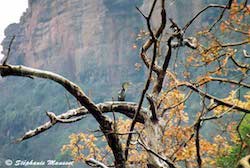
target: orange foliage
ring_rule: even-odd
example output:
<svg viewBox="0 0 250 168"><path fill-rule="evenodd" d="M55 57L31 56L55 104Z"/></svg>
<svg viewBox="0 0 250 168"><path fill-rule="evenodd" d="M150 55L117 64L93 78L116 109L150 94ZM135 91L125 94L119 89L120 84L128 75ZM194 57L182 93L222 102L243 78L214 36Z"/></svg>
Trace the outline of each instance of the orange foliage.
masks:
<svg viewBox="0 0 250 168"><path fill-rule="evenodd" d="M161 115L163 116L163 123L164 131L161 139L163 146L161 151L164 155L175 159L175 161L186 161L190 163L191 167L196 167L196 146L194 138L195 131L194 126L189 124L190 119L186 109L185 100L187 93L178 89L179 81L176 74L172 72L167 72L166 77L168 82L164 91L157 100L157 105L161 104L158 108L164 111ZM211 82L212 76L224 77L229 71L246 73L247 69L237 67L233 69L228 60L232 58L237 59L237 50L232 46L228 45L211 32L205 31L197 32L197 38L201 40L198 49L192 52L186 59L186 67L205 67L207 71L196 76L189 71L182 71L183 78L189 78L193 75L193 83L200 88L207 83ZM107 153L111 153L110 147L106 146L103 151L95 144L100 139L91 134L80 133L71 135L69 144L63 146L62 151L70 151L75 161L83 161L91 157L96 158L107 164L111 160L107 158ZM228 138L221 135L215 135L213 140L208 140L200 134L200 141L201 153L204 165L207 164L216 167L216 158L222 156L227 155L231 150L230 142L239 143L239 138L235 129L235 123L233 122L227 126ZM241 40L249 40L250 32L250 25L241 22L245 19L249 19L250 11L250 6L243 9L243 5L236 0L234 0L227 19L220 23L218 33L225 36L232 32L241 33L244 35ZM131 146L128 162L137 165L137 167L146 167L147 159L147 152L137 144ZM239 100L236 96L236 90L232 90L225 98L220 99L243 108L250 109L250 91L244 95L245 100ZM124 148L128 133L131 124L131 120L118 119L115 123L115 129L121 139L122 145ZM213 115L218 116L228 111L233 110L228 107L220 105L213 109ZM144 135L144 128L142 124L136 124L136 130L140 132L142 138ZM142 30L138 36L138 39L144 38L149 33ZM141 67L141 64L137 63L134 65L138 71ZM131 141L136 141L139 137L135 135ZM135 49L138 47L134 44L131 48ZM232 89L236 85L231 85ZM163 110L166 109L167 113Z"/></svg>

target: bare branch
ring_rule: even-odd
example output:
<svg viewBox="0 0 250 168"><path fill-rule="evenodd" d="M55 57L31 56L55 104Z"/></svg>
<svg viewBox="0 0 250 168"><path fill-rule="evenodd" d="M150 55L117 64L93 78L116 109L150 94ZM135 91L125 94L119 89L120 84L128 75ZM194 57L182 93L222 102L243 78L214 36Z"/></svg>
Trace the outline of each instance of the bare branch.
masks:
<svg viewBox="0 0 250 168"><path fill-rule="evenodd" d="M201 118L202 121L206 121L216 119L222 118L228 111L228 110L224 112L219 115L215 115L208 117Z"/></svg>
<svg viewBox="0 0 250 168"><path fill-rule="evenodd" d="M226 9L230 9L232 4L233 0L228 0L228 3L226 8L224 8L217 20L214 22L208 31L210 32L213 28L222 18L226 10Z"/></svg>
<svg viewBox="0 0 250 168"><path fill-rule="evenodd" d="M223 105L230 108L233 107L233 109L237 110L241 112L248 113L250 113L250 110L245 108L243 108L234 104L231 103L223 100L217 97L211 95L202 91L192 84L188 82L182 82L177 85L171 88L166 92L168 92L178 87L179 87L185 86L191 89L197 93L198 93L202 96L206 96L204 97L211 100L213 100L219 105Z"/></svg>
<svg viewBox="0 0 250 168"><path fill-rule="evenodd" d="M234 107L232 108L241 112L250 113L250 110L236 105L229 102L227 102L223 100L209 94L204 92L201 90L192 85L193 84L187 83L182 83L182 85L185 85L194 91L198 93L202 96L203 96L208 99L213 99L217 104L226 106L230 108L230 107Z"/></svg>
<svg viewBox="0 0 250 168"><path fill-rule="evenodd" d="M229 83L241 86L246 88L250 88L250 85L246 84L248 83L242 83L244 82L229 79L225 78L214 77L210 77L208 81L205 81L202 83L198 85L200 86L211 81L216 81L220 82Z"/></svg>
<svg viewBox="0 0 250 168"><path fill-rule="evenodd" d="M6 56L4 60L3 61L2 65L6 65L10 55L11 49L12 44L15 38L15 36L13 36L10 41L8 48L8 51Z"/></svg>
<svg viewBox="0 0 250 168"><path fill-rule="evenodd" d="M200 136L199 132L201 127L201 122L200 117L195 125L195 132L196 130L195 137L195 143L196 149L197 159L198 167L201 168L202 164L202 161L200 151L200 143L199 134Z"/></svg>
<svg viewBox="0 0 250 168"><path fill-rule="evenodd" d="M53 73L49 71L45 71L37 69L27 67L23 66L16 66L10 65L6 66L4 65L0 65L0 72L2 77L9 76L29 76L42 78L51 80L61 85L79 101L94 117L99 124L102 131L105 135L106 138L109 145L112 150L115 160L115 164L119 167L124 167L125 165L125 161L121 144L117 135L113 134L105 134L105 132L113 132L112 122L107 118L109 117L104 116L100 110L90 98L86 96L86 95L79 86L67 79L62 76L55 73ZM31 134L33 134L37 132L36 130L35 132Z"/></svg>
<svg viewBox="0 0 250 168"><path fill-rule="evenodd" d="M170 159L160 155L151 149L147 146L140 140L138 140L138 143L148 152L154 155L161 160L168 164L170 168L178 168L178 166Z"/></svg>
<svg viewBox="0 0 250 168"><path fill-rule="evenodd" d="M85 163L89 166L94 167L107 168L109 167L99 161L95 160L97 159L91 158L85 161Z"/></svg>
<svg viewBox="0 0 250 168"><path fill-rule="evenodd" d="M161 7L162 5L161 14L161 25L157 31L156 30L155 37L158 38L162 35L162 33L165 28L167 19L166 18L165 2L165 0L162 0ZM143 45L143 51L145 52L150 48L153 43L153 41L154 40L150 39Z"/></svg>
<svg viewBox="0 0 250 168"><path fill-rule="evenodd" d="M220 46L224 48L227 47L233 47L242 45L250 43L250 40L248 39L243 41L237 42L224 44L220 44Z"/></svg>
<svg viewBox="0 0 250 168"><path fill-rule="evenodd" d="M248 0L245 0L243 7L243 9L247 6L248 2Z"/></svg>
<svg viewBox="0 0 250 168"><path fill-rule="evenodd" d="M165 28L167 19L166 18L165 4L165 0L161 0L161 7L162 5L161 14L161 24L157 31L156 30L155 37L156 39L160 37L162 35L163 31ZM153 38L150 38L150 39L146 41L141 50L141 57L143 61L148 68L150 68L150 63L152 62L150 58L147 57L146 53L149 48L150 48L154 41ZM159 74L161 70L161 67L154 63L153 70L155 73Z"/></svg>
<svg viewBox="0 0 250 168"><path fill-rule="evenodd" d="M143 61L147 68L150 68L150 63L153 61L151 59L147 57L146 53L142 51L141 54L140 54ZM161 71L161 67L159 65L155 64L153 66L153 71L157 74L159 74Z"/></svg>
<svg viewBox="0 0 250 168"><path fill-rule="evenodd" d="M249 64L247 64L239 63L232 55L230 58L232 61L237 67L245 69L250 70L250 68Z"/></svg>
<svg viewBox="0 0 250 168"><path fill-rule="evenodd" d="M153 92L154 94L158 95L161 91L162 87L166 72L167 69L171 58L172 50L171 42L173 38L172 35L168 40L168 49L167 53L165 57L164 63L163 63L161 72L159 73L157 77L157 81L154 87Z"/></svg>
<svg viewBox="0 0 250 168"><path fill-rule="evenodd" d="M182 29L182 30L184 34L187 29L193 22L197 17L205 11L210 8L222 8L223 9L228 7L224 5L215 4L212 4L208 5L208 6L204 8L199 12L188 22L187 23Z"/></svg>
<svg viewBox="0 0 250 168"><path fill-rule="evenodd" d="M248 109L243 108L239 106L233 104L229 102L223 100L215 96L213 96L207 93L205 93L201 90L196 87L196 85L192 84L188 82L181 82L179 83L175 86L169 89L167 92L169 92L178 87L182 87L184 86L188 87L194 91L202 95L205 95L206 98L211 100L212 99L219 105L224 105L230 108L230 107L234 107L233 109L237 110L241 112L250 113L250 110ZM201 85L197 84L197 86L199 86Z"/></svg>
<svg viewBox="0 0 250 168"><path fill-rule="evenodd" d="M240 127L242 123L246 116L246 113L245 113L240 120L240 121L237 126L236 129L240 139L241 144L240 145L240 150L238 156L241 156L243 146L244 142L243 138L240 132Z"/></svg>
<svg viewBox="0 0 250 168"><path fill-rule="evenodd" d="M57 116L55 114L51 112L50 112L46 114L50 117L50 121L47 122L34 129L29 131L24 135L20 138L16 140L16 142L20 142L27 139L31 138L49 129L54 125L59 122L62 123L69 123L70 121L74 122L78 121L82 119L88 114L90 114L88 110L84 107L80 107L80 108L70 110L64 113ZM133 118L137 108L137 104L136 103L128 102L117 102L109 101L111 102L106 102L98 104L97 105L98 108L104 113L112 112L112 111L121 113L127 116L128 117ZM149 112L145 109L143 107L139 115L137 116L136 121L144 124L144 120L143 113L147 113ZM72 119L70 118L75 117Z"/></svg>
<svg viewBox="0 0 250 168"><path fill-rule="evenodd" d="M146 18L147 27L149 31L151 37L153 41L154 44L156 39L154 32L153 34L153 30L152 30L150 21L155 7L157 0L154 0L149 14Z"/></svg>
<svg viewBox="0 0 250 168"><path fill-rule="evenodd" d="M187 101L187 99L191 96L192 92L192 89L186 96L185 98L176 104L173 105L162 110L163 111L162 114L163 115L166 111L174 108L182 104L186 101Z"/></svg>
<svg viewBox="0 0 250 168"><path fill-rule="evenodd" d="M136 8L139 12L144 18L145 19L147 19L147 16L143 14L143 13L137 6Z"/></svg>
<svg viewBox="0 0 250 168"><path fill-rule="evenodd" d="M131 124L130 131L131 132L132 132L136 123L136 118L139 113L142 106L143 101L146 93L149 87L151 80L152 73L153 67L154 62L156 58L156 53L157 45L156 41L154 44L153 57L149 72L148 78L145 84L145 86L142 92L142 93L139 103L138 108L135 114ZM128 151L128 150L131 138L132 138L132 134L129 134L126 145L127 146L125 150L125 157L127 161Z"/></svg>
<svg viewBox="0 0 250 168"><path fill-rule="evenodd" d="M47 115L50 119L51 124L55 124L56 122L63 123L71 123L76 122L84 118L86 116L80 116L75 118L69 119L61 119L56 116L53 112L46 112Z"/></svg>
<svg viewBox="0 0 250 168"><path fill-rule="evenodd" d="M174 158L172 157L181 149L183 148L181 147L186 147L188 143L192 140L195 134L196 133L192 133L189 138L180 144L179 146L173 153L170 157L170 158Z"/></svg>
<svg viewBox="0 0 250 168"><path fill-rule="evenodd" d="M157 1L158 0L154 0L148 17L146 18L148 29L150 33L151 38L154 45L153 52L153 56L149 71L148 78L146 82L143 90L141 96L139 103L138 108L135 114L130 127L130 131L128 132L132 132L135 126L136 122L136 120L135 120L140 111L146 93L149 87L151 80L152 73L153 71L153 67L156 59L157 53L157 40L151 28L150 20ZM128 152L131 139L132 138L132 134L129 134L126 142L125 155L125 160L127 160L128 156ZM143 50L142 48L142 52L144 52Z"/></svg>
<svg viewBox="0 0 250 168"><path fill-rule="evenodd" d="M24 66L18 66L10 65L6 66L2 65L0 67L0 72L2 77L9 76L29 76L47 79L51 80L61 85L70 93L84 106L90 111L97 120L99 122L106 119L105 118L105 117L101 115L101 113L97 107L95 105L85 94L81 89L81 88L74 83L70 81L62 76L52 72L32 68Z"/></svg>

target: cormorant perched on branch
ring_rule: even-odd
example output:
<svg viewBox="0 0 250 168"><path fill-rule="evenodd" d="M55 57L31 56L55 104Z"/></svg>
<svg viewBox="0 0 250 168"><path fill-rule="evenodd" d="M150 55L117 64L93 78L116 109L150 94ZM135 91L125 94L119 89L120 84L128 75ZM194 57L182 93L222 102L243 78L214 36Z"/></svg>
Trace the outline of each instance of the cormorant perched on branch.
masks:
<svg viewBox="0 0 250 168"><path fill-rule="evenodd" d="M131 85L131 83L129 82L125 82L122 84L122 88L118 93L118 101L125 101L126 94L125 93L129 85Z"/></svg>

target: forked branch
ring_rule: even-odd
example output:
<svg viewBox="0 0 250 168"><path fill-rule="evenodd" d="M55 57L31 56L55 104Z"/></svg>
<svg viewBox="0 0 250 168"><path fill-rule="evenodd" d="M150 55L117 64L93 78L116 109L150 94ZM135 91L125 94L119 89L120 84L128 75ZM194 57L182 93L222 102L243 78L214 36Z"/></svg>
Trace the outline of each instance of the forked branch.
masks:
<svg viewBox="0 0 250 168"><path fill-rule="evenodd" d="M120 166L117 167L123 167L125 166L125 162L122 148L118 136L115 134L105 134L108 132L113 132L113 128L112 123L106 116L104 116L100 110L90 98L86 96L86 95L79 86L69 80L58 74L50 72L51 71L45 71L24 66L2 65L0 65L0 73L2 77L9 76L21 76L26 77L28 76L42 78L54 81L62 86L78 100L81 104L83 106L91 113L99 124L102 131L104 133L108 143L110 147L111 148L115 158L115 164Z"/></svg>
<svg viewBox="0 0 250 168"><path fill-rule="evenodd" d="M84 107L78 107L80 108L72 109L64 113L57 116L56 117L54 113L49 112L49 115L47 114L50 118L50 121L47 122L41 125L36 128L25 133L23 136L16 140L17 143L22 141L33 137L49 129L53 126L58 123L64 123L75 122L79 121L85 117L86 115L90 114L88 110ZM123 114L130 118L133 118L137 108L138 107L136 103L128 102L117 102L109 101L111 102L106 102L97 104L97 106L102 112L103 113L108 113L113 111L116 112ZM144 123L144 115L149 112L146 109L142 108L141 113L137 116L136 121L140 123Z"/></svg>

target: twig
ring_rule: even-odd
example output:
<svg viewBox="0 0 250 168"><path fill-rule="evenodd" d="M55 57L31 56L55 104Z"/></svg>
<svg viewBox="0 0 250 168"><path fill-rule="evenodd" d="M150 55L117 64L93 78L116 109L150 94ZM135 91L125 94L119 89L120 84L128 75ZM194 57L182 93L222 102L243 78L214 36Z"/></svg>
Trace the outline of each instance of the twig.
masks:
<svg viewBox="0 0 250 168"><path fill-rule="evenodd" d="M195 134L193 132L188 139L180 144L179 146L173 153L170 157L170 158L174 158L173 157L182 147L186 147L186 146L188 143L189 142L192 140Z"/></svg>
<svg viewBox="0 0 250 168"><path fill-rule="evenodd" d="M220 82L229 83L245 87L246 88L250 88L250 85L246 84L248 83L242 83L244 82L229 79L216 77L209 77L209 80L208 81L204 81L204 82L199 84L199 86L203 86L202 85L211 81L216 81Z"/></svg>
<svg viewBox="0 0 250 168"><path fill-rule="evenodd" d="M6 65L10 55L11 47L15 38L15 34L11 39L8 47L8 51L6 57L3 61L2 65Z"/></svg>
<svg viewBox="0 0 250 168"><path fill-rule="evenodd" d="M188 22L186 24L182 29L182 30L184 34L187 29L193 22L197 17L205 11L210 8L223 8L221 9L227 8L227 6L216 4L212 4L208 5L208 6L204 8L199 12Z"/></svg>
<svg viewBox="0 0 250 168"><path fill-rule="evenodd" d="M237 62L235 58L232 56L230 58L232 61L237 67L245 69L250 70L250 68L249 64L244 64Z"/></svg>
<svg viewBox="0 0 250 168"><path fill-rule="evenodd" d="M165 29L167 19L166 18L165 4L165 0L161 0L161 7L162 5L161 14L161 24L159 28L158 29L155 34L155 38L159 38L162 34L164 29ZM151 46L154 42L152 38L151 38L145 42L141 50L141 54L140 54L143 61L145 65L149 68L152 61L147 57L146 53L147 51ZM157 74L159 74L161 70L161 67L156 64L154 64L153 69L153 71ZM140 11L139 9L140 13L143 13Z"/></svg>
<svg viewBox="0 0 250 168"><path fill-rule="evenodd" d="M239 10L241 11L245 8L247 8L248 0L245 0L245 1L242 8Z"/></svg>
<svg viewBox="0 0 250 168"><path fill-rule="evenodd" d="M250 43L250 40L248 39L243 41L231 43L225 44L220 44L220 46L224 48L227 47L231 47L238 46Z"/></svg>
<svg viewBox="0 0 250 168"><path fill-rule="evenodd" d="M230 9L232 4L233 0L229 0L226 8L225 7L216 21L215 21L209 29L208 31L210 32L213 28L222 18L227 8L228 9Z"/></svg>
<svg viewBox="0 0 250 168"><path fill-rule="evenodd" d="M145 19L147 19L147 17L136 5L136 8L139 12L144 18Z"/></svg>
<svg viewBox="0 0 250 168"><path fill-rule="evenodd" d="M169 89L167 92L169 92L174 89L178 87L182 87L185 86L191 89L197 93L201 93L199 94L206 96L204 97L210 100L212 100L212 99L219 105L225 105L225 106L230 108L233 107L233 109L237 110L241 112L248 113L250 113L250 109L244 108L231 103L223 100L217 97L211 95L207 93L205 93L201 90L196 87L195 85L188 82L183 82L179 83L175 86Z"/></svg>
<svg viewBox="0 0 250 168"><path fill-rule="evenodd" d="M223 100L211 95L207 93L205 93L201 90L197 88L191 84L190 83L186 83L181 85L185 85L196 92L208 99L212 99L217 103L220 105L224 105L230 108L231 107L233 107L233 109L247 113L250 113L250 110L236 105L229 102L227 102Z"/></svg>
<svg viewBox="0 0 250 168"><path fill-rule="evenodd" d="M192 90L190 91L189 92L185 98L176 104L175 104L164 109L163 108L162 117L166 111L174 108L182 104L191 96L192 92Z"/></svg>
<svg viewBox="0 0 250 168"><path fill-rule="evenodd" d="M241 155L244 141L242 136L240 132L240 127L242 123L246 116L246 112L242 117L239 123L236 128L238 134L241 142L240 146L240 150L238 156L238 160Z"/></svg>
<svg viewBox="0 0 250 168"><path fill-rule="evenodd" d="M139 144L148 152L152 154L169 165L170 168L178 168L178 166L170 159L162 156L157 153L145 145L142 141L138 139L137 143L138 141L138 145Z"/></svg>

